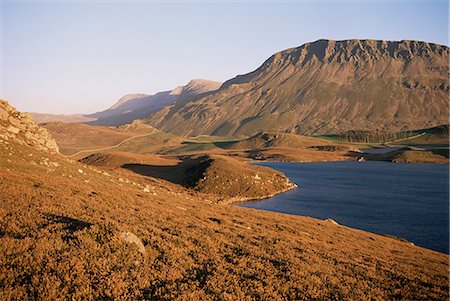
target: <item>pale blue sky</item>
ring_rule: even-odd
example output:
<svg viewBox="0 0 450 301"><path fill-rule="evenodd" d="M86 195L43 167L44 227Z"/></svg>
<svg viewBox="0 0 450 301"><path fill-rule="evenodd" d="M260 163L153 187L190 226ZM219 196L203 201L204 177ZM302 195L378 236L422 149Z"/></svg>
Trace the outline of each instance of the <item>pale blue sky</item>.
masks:
<svg viewBox="0 0 450 301"><path fill-rule="evenodd" d="M311 1L265 2L117 2L5 1L1 3L2 38L1 42L2 58L2 84L0 97L7 99L20 110L51 113L90 113L107 108L123 95L129 93L153 93L170 89L186 83L194 77L222 81L253 70L275 52L323 38L340 40L353 38L397 40L406 39L421 40L448 45L448 1Z"/></svg>

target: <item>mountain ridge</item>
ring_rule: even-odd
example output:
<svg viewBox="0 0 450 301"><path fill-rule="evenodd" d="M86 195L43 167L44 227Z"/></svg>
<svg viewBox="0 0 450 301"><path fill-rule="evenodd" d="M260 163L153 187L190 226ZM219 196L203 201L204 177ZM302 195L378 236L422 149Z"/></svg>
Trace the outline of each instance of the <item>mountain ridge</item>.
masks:
<svg viewBox="0 0 450 301"><path fill-rule="evenodd" d="M294 48L290 48L272 55L257 69L224 82L219 90L181 106L173 106L152 114L146 119L148 123L162 130L185 136L202 134L219 135L253 135L259 131L292 132L299 134L321 134L353 129L371 129L381 127L387 130L398 131L414 128L424 128L446 123L448 116L448 47L431 43L418 41L346 40L339 41L319 40Z"/></svg>
<svg viewBox="0 0 450 301"><path fill-rule="evenodd" d="M37 123L60 122L74 122L87 123L92 125L113 126L122 125L130 123L137 119L143 118L154 112L158 111L178 100L197 96L218 89L222 83L204 79L192 79L184 86L179 86L171 90L159 92L152 95L140 93L135 93L127 94L123 96L111 106L105 110L89 114L76 114L66 115L31 113L34 119Z"/></svg>

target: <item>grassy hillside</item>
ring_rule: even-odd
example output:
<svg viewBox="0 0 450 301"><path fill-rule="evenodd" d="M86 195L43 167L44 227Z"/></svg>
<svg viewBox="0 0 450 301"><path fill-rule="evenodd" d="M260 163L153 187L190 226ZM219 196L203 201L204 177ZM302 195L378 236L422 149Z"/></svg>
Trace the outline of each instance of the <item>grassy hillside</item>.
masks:
<svg viewBox="0 0 450 301"><path fill-rule="evenodd" d="M448 295L448 256L393 239L310 218L265 212L225 205L208 204L208 197L151 177L144 177L134 173L125 178L69 160L24 146L1 142L0 147L0 225L0 300L48 299L140 299L167 300L200 299L246 300L263 299L339 299L382 300L399 298L447 300Z"/></svg>
<svg viewBox="0 0 450 301"><path fill-rule="evenodd" d="M155 155L144 155L125 153L95 153L79 161L83 163L111 170L117 173L128 175L125 171L131 171L137 174L165 180L177 184L204 194L209 194L213 202L228 203L250 199L257 199L264 198L297 187L282 174L270 168L248 165L239 160L224 156L215 155L166 157Z"/></svg>
<svg viewBox="0 0 450 301"><path fill-rule="evenodd" d="M259 133L251 137L228 145L228 148L237 149L257 149L274 147L295 148L304 148L313 146L317 146L330 144L330 142L319 138L305 136L287 133Z"/></svg>
<svg viewBox="0 0 450 301"><path fill-rule="evenodd" d="M152 127L136 121L135 123L117 127L94 126L76 123L68 123L54 122L40 125L47 129L55 138L62 154L67 155L73 155L79 151L88 150L92 150L111 147L125 140L136 136L140 136L157 132L157 130Z"/></svg>
<svg viewBox="0 0 450 301"><path fill-rule="evenodd" d="M385 153L377 154L363 154L363 157L367 160L384 161L388 161L398 163L426 163L445 164L449 162L448 149L436 149L428 151L421 149L413 147L405 147L393 150Z"/></svg>
<svg viewBox="0 0 450 301"><path fill-rule="evenodd" d="M34 125L28 117L20 114L0 101L0 196L0 300L214 300L343 299L380 300L404 298L446 300L448 296L448 255L414 246L407 242L352 229L330 222L304 217L272 213L214 203L218 201L226 202L234 197L249 197L289 187L289 182L283 175L267 168L248 166L238 161L220 156L171 158L154 155L121 153L95 154L85 159L88 165L65 158L56 152L54 142L46 131Z"/></svg>
<svg viewBox="0 0 450 301"><path fill-rule="evenodd" d="M441 126L430 128L418 130L414 131L414 136L409 138L396 141L393 142L393 144L419 145L449 145L449 125L441 125Z"/></svg>

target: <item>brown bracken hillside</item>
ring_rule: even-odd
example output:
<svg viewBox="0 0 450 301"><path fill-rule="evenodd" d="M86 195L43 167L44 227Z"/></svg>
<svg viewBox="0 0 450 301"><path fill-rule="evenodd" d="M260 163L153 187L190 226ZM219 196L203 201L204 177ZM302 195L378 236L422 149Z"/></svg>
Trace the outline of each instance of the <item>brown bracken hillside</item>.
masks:
<svg viewBox="0 0 450 301"><path fill-rule="evenodd" d="M136 120L133 123L121 126L94 126L78 123L70 123L54 122L41 124L41 126L49 131L59 144L62 155L73 155L82 150L84 154L90 150L95 151L101 149L114 147L128 139L139 136L142 137L159 132L159 131L152 127Z"/></svg>
<svg viewBox="0 0 450 301"><path fill-rule="evenodd" d="M15 112L2 102L1 128L0 153L0 300L113 300L284 300L339 299L378 300L397 299L420 300L448 300L448 255L415 246L407 242L352 229L330 222L304 217L265 212L228 205L214 204L213 195L184 187L159 177L143 175L121 167L107 170L67 159L22 138L22 129L14 136L7 134L10 115L15 116ZM142 164L149 164L156 159L139 154ZM131 159L126 157L115 160L116 165ZM158 161L160 166L174 165L166 161ZM49 135L38 137L51 142ZM202 170L208 174L211 164Z"/></svg>
<svg viewBox="0 0 450 301"><path fill-rule="evenodd" d="M279 132L292 132L302 134L322 134L361 129L368 130L380 129L391 132L425 128L448 123L449 105L448 99L449 87L448 71L449 49L445 46L419 41L347 40L342 41L321 40L285 50L275 54L254 71L225 82L219 90L192 101L167 107L159 112L153 114L146 120L152 125L164 131L179 135L191 136L200 134L219 135L253 135L260 131Z"/></svg>

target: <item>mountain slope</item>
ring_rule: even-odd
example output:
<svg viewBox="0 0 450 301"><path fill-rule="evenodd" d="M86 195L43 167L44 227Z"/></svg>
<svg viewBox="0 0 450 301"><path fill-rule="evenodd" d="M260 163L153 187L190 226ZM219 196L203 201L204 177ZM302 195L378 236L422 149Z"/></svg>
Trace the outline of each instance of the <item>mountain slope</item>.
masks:
<svg viewBox="0 0 450 301"><path fill-rule="evenodd" d="M303 136L287 133L258 133L253 136L246 139L229 144L226 148L239 149L258 149L274 147L304 148L308 147L317 146L325 146L330 144L330 142L322 139L310 137Z"/></svg>
<svg viewBox="0 0 450 301"><path fill-rule="evenodd" d="M111 107L103 111L90 114L64 115L59 115L32 113L34 121L38 123L51 122L79 122L88 123L92 125L102 125L106 126L119 125L130 123L134 120L143 118L172 104L176 101L186 100L218 89L222 83L203 79L195 79L190 81L187 85L178 87L170 91L165 91L157 93L153 95L141 94L129 94L122 97Z"/></svg>
<svg viewBox="0 0 450 301"><path fill-rule="evenodd" d="M89 122L89 124L96 125L119 125L129 123L134 120L144 118L150 114L158 111L176 101L197 96L218 89L222 83L206 80L196 79L191 81L185 86L181 86L169 91L160 92L154 95L131 94L123 97L114 105L110 108L104 111L92 114L86 116L90 118L94 118L97 120Z"/></svg>
<svg viewBox="0 0 450 301"><path fill-rule="evenodd" d="M131 172L126 175L103 171L25 144L21 134L0 141L0 300L284 300L327 300L331 299L382 300L404 299L411 300L448 300L448 255L418 247L404 241L357 230L312 218L267 212L226 205L211 204L208 196L150 176L142 176ZM16 118L19 113L11 110L0 110L3 126L4 116ZM211 178L210 185L226 184L219 178ZM215 168L209 164L206 174L214 177ZM0 126L0 134L9 136L7 128Z"/></svg>
<svg viewBox="0 0 450 301"><path fill-rule="evenodd" d="M390 131L400 131L410 129L429 127L447 123L449 106L448 101L449 84L448 79L448 64L449 52L448 47L424 42L412 41L397 42L369 40L354 40L338 41L321 40L277 53L268 59L263 65L253 72L239 76L224 83L218 91L190 102L166 108L150 116L146 121L156 127L180 135L212 134L217 135L252 135L260 131L283 132L292 132L302 134L323 134L355 129L374 129L379 128Z"/></svg>
<svg viewBox="0 0 450 301"><path fill-rule="evenodd" d="M160 132L154 128L139 121L134 121L133 123L116 127L94 126L85 124L53 122L49 123L41 124L41 126L49 131L55 138L61 150L61 153L65 155L73 155L79 152L112 147L124 141L133 137L144 136L154 134Z"/></svg>

